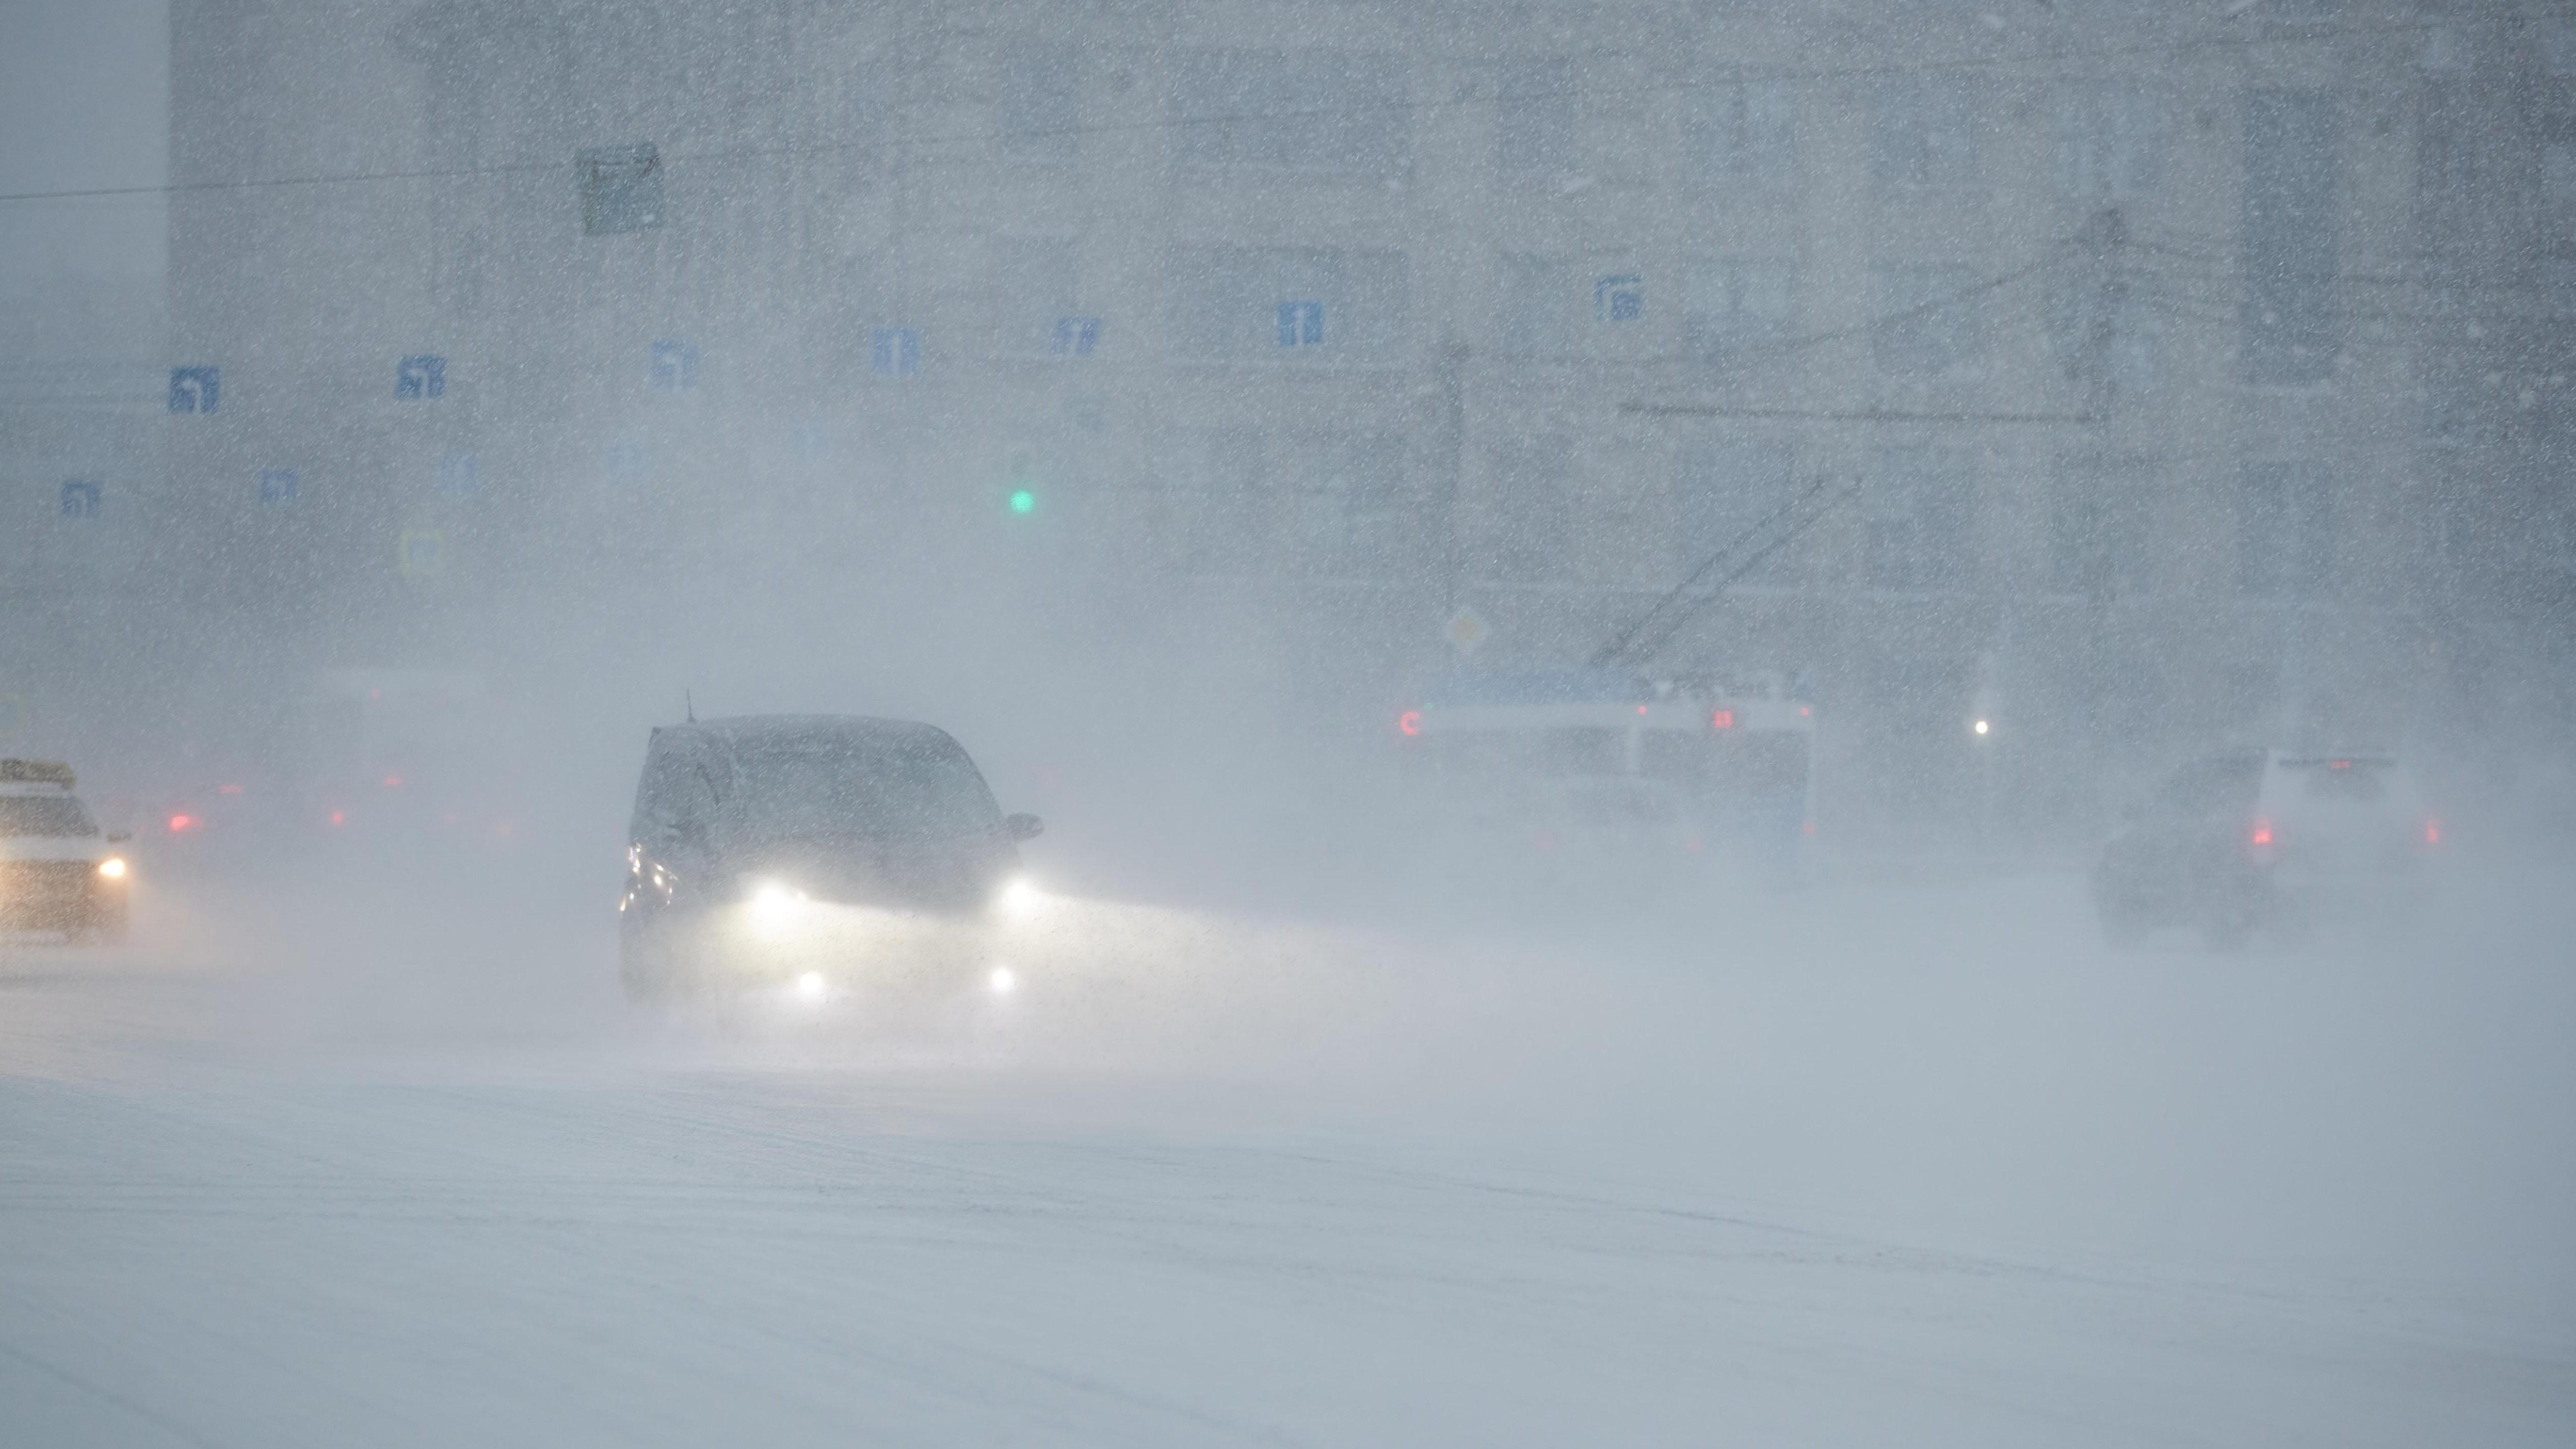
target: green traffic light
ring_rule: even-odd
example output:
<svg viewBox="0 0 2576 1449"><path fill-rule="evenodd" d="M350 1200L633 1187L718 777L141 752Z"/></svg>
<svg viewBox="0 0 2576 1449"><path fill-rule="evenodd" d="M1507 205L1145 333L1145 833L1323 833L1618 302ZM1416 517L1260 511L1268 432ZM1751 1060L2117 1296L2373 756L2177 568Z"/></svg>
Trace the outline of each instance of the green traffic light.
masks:
<svg viewBox="0 0 2576 1449"><path fill-rule="evenodd" d="M1009 507L1015 514L1028 514L1034 511L1036 498L1032 490L1023 488L1013 491L1009 497Z"/></svg>

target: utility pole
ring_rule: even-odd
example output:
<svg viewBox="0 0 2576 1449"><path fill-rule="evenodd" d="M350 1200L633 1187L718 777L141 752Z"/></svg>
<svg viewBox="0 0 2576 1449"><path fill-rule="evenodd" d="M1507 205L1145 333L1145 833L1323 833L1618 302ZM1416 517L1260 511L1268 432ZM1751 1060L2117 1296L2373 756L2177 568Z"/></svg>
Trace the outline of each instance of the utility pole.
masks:
<svg viewBox="0 0 2576 1449"><path fill-rule="evenodd" d="M2105 727L2109 671L2105 663L2112 599L2119 570L2109 551L2119 543L2117 536L2103 537L2114 502L2106 496L2114 483L2115 413L2120 391L2117 366L2121 319L2130 288L2124 267L2128 230L2123 212L2115 206L2096 211L2075 234L2074 244L2085 259L2083 330L2073 358L2074 380L2081 389L2092 437L2091 456L2083 484L2092 493L2082 514L2096 533L2085 550L2102 565L2085 588L2083 640L2085 655L2078 677L2082 680L2085 745L2095 764L2106 751ZM2009 640L2011 599L2005 601L2006 620L1999 632Z"/></svg>

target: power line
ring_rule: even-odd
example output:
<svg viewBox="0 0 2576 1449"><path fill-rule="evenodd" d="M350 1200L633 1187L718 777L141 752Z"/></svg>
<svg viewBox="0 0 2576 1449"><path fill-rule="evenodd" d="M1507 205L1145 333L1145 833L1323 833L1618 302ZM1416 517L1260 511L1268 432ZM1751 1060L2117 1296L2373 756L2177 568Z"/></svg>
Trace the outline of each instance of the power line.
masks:
<svg viewBox="0 0 2576 1449"><path fill-rule="evenodd" d="M1881 410L1812 410L1756 407L1744 408L1715 404L1630 401L1619 404L1620 413L1647 416L1697 416L1759 419L1846 421L1893 424L1924 423L2073 424L2091 425L2102 420L2096 415L2081 413L2026 413L1970 411L1908 412Z"/></svg>
<svg viewBox="0 0 2576 1449"><path fill-rule="evenodd" d="M1902 65L1862 65L1826 68L1741 68L1727 74L1628 86L1572 87L1510 93L1511 100L1643 96L1761 83L1870 78L2000 69L2061 61L2095 62L2145 56L2422 32L2442 28L2439 22L2423 21L2356 27L2310 28L2275 36L2209 36L2089 50L2073 47L2016 55L1959 58ZM0 193L0 204L157 195L165 196L418 180L443 180L547 173L571 169L577 162L548 160L461 167L437 167L6 193ZM923 138L908 144L928 148L987 145L998 141L1180 130L1195 127L1324 118L1383 111L1414 115L1489 103L1494 97L1420 101L1411 97L1352 105L1196 116L1165 116L1152 120L975 132ZM873 141L799 142L781 146L723 148L662 155L664 163L777 159L890 149L907 143ZM913 167L940 164L913 158L902 164Z"/></svg>

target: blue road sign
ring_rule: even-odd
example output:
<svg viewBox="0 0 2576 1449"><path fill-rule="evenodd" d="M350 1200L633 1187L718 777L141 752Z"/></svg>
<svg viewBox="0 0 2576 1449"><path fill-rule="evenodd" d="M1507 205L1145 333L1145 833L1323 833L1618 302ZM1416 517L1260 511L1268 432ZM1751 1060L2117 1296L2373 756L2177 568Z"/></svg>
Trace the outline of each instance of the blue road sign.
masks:
<svg viewBox="0 0 2576 1449"><path fill-rule="evenodd" d="M261 504L283 504L295 501L299 493L299 477L295 470L274 468L262 471L259 477L257 498Z"/></svg>
<svg viewBox="0 0 2576 1449"><path fill-rule="evenodd" d="M1277 304L1277 342L1280 347L1318 346L1324 341L1324 309L1321 301L1290 301Z"/></svg>
<svg viewBox="0 0 2576 1449"><path fill-rule="evenodd" d="M220 368L211 366L182 366L171 369L168 404L168 410L173 413L210 413L218 409Z"/></svg>
<svg viewBox="0 0 2576 1449"><path fill-rule="evenodd" d="M669 389L693 389L698 383L699 352L695 345L686 341L665 339L653 342L651 346L651 379L654 386Z"/></svg>
<svg viewBox="0 0 2576 1449"><path fill-rule="evenodd" d="M1642 277L1636 274L1619 274L1599 278L1596 282L1596 314L1602 322L1621 323L1639 320L1643 314L1643 298Z"/></svg>
<svg viewBox="0 0 2576 1449"><path fill-rule="evenodd" d="M88 518L98 516L104 490L99 482L91 480L67 480L62 483L60 491L60 512L65 517Z"/></svg>
<svg viewBox="0 0 2576 1449"><path fill-rule="evenodd" d="M875 328L872 334L872 368L877 374L896 376L912 376L918 372L920 352L920 335L918 329L891 327Z"/></svg>
<svg viewBox="0 0 2576 1449"><path fill-rule="evenodd" d="M415 355L402 358L398 364L395 392L396 399L407 400L434 399L443 396L445 357L433 355Z"/></svg>
<svg viewBox="0 0 2576 1449"><path fill-rule="evenodd" d="M1054 355L1084 357L1093 355L1100 339L1102 324L1098 317L1060 317L1055 323L1051 350Z"/></svg>
<svg viewBox="0 0 2576 1449"><path fill-rule="evenodd" d="M441 493L451 498L471 497L480 491L479 463L476 455L471 453L451 453L442 457L440 464L439 483Z"/></svg>

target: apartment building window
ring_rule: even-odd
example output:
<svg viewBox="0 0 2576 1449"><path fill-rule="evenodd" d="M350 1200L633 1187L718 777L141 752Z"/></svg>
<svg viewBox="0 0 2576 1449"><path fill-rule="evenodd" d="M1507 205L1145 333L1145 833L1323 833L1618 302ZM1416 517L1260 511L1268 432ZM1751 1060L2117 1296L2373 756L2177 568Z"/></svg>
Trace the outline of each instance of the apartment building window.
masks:
<svg viewBox="0 0 2576 1449"><path fill-rule="evenodd" d="M1507 173L1559 173L1574 165L1577 108L1572 68L1565 60L1533 60L1507 62L1497 75L1493 106L1496 167Z"/></svg>
<svg viewBox="0 0 2576 1449"><path fill-rule="evenodd" d="M1184 244L1167 250L1165 272L1167 320L1174 356L1189 362L1293 361L1312 365L1383 366L1403 359L1408 328L1407 260L1402 252L1327 248L1262 248Z"/></svg>
<svg viewBox="0 0 2576 1449"><path fill-rule="evenodd" d="M2096 368L2108 367L2108 381L2120 394L2137 395L2155 390L2161 379L2165 318L2134 285L2120 287L2115 294L2106 292L2099 279L2080 270L2052 276L2046 294L2045 336L2058 376L2078 388L2091 388L2097 381Z"/></svg>
<svg viewBox="0 0 2576 1449"><path fill-rule="evenodd" d="M1978 94L1969 78L1952 74L1896 75L1877 82L1871 144L1873 177L1883 189L1902 191L1972 188L1981 181L1978 129L1981 121Z"/></svg>
<svg viewBox="0 0 2576 1449"><path fill-rule="evenodd" d="M2563 102L2544 113L2540 128L2539 183L2539 236L2546 301L2551 312L2562 317L2576 312L2576 109ZM2472 138L2467 145L2475 148L2477 140Z"/></svg>
<svg viewBox="0 0 2576 1449"><path fill-rule="evenodd" d="M1863 576L1868 588L1897 592L1956 590L1966 582L1971 556L1975 501L1975 468L1967 456L1950 450L1883 450L1876 456L1863 532Z"/></svg>
<svg viewBox="0 0 2576 1449"><path fill-rule="evenodd" d="M1681 322L1683 346L1687 354L1709 361L1757 350L1790 334L1796 317L1797 266L1786 259L1739 258L1703 260L1687 268L1684 278Z"/></svg>
<svg viewBox="0 0 2576 1449"><path fill-rule="evenodd" d="M1706 87L1695 94L1689 113L1688 139L1700 176L1724 190L1780 190L1796 182L1798 159L1795 137L1796 91L1788 82L1755 80Z"/></svg>
<svg viewBox="0 0 2576 1449"><path fill-rule="evenodd" d="M1055 238L998 238L993 244L993 297L997 351L1006 356L1051 355L1063 350L1064 322L1085 320L1080 296L1077 246L1072 240Z"/></svg>
<svg viewBox="0 0 2576 1449"><path fill-rule="evenodd" d="M1271 517L1269 435L1258 428L1178 429L1157 441L1153 469L1162 487L1166 517L1165 542L1174 572L1184 576L1245 576L1271 573L1275 548Z"/></svg>
<svg viewBox="0 0 2576 1449"><path fill-rule="evenodd" d="M2544 73L2555 78L2576 77L2576 20L2562 19L2537 19L2530 21L2537 43L2536 48Z"/></svg>
<svg viewBox="0 0 2576 1449"><path fill-rule="evenodd" d="M1003 158L1025 163L1062 164L1075 160L1079 147L1079 98L1082 52L1075 46L1051 43L1017 42L1004 44L997 53L996 128Z"/></svg>
<svg viewBox="0 0 2576 1449"><path fill-rule="evenodd" d="M2132 84L2087 81L2060 85L2053 93L2051 125L2052 181L2059 196L2101 201L2135 201L2151 196L2161 182L2168 137L2168 99L2159 91Z"/></svg>
<svg viewBox="0 0 2576 1449"><path fill-rule="evenodd" d="M480 315L486 301L486 284L491 268L492 247L489 233L481 228L441 228L436 236L433 284L437 298L451 315L469 317Z"/></svg>
<svg viewBox="0 0 2576 1449"><path fill-rule="evenodd" d="M1494 450L1486 517L1486 556L1492 577L1508 582L1543 583L1564 581L1572 572L1567 546L1574 520L1570 492L1570 445L1564 437L1549 435L1509 441Z"/></svg>
<svg viewBox="0 0 2576 1449"><path fill-rule="evenodd" d="M1543 360L1563 357L1574 351L1576 294L1572 268L1564 257L1503 253L1497 259L1498 292L1494 329L1494 349L1499 355L1520 360Z"/></svg>
<svg viewBox="0 0 2576 1449"><path fill-rule="evenodd" d="M1410 162L1409 77L1403 59L1394 55L1323 50L1197 50L1180 55L1170 74L1165 111L1177 158L1182 165L1212 168L1266 168L1360 175L1388 175L1402 171Z"/></svg>
<svg viewBox="0 0 2576 1449"><path fill-rule="evenodd" d="M2148 588L2152 572L2149 554L2157 475L2147 465L2079 456L2060 460L2053 474L2048 511L2049 579L2055 591L2090 596L2142 593Z"/></svg>
<svg viewBox="0 0 2576 1449"><path fill-rule="evenodd" d="M2240 310L2240 369L2245 382L2263 385L2310 386L2331 379L2341 345L2339 290L2335 276L2340 259L2338 110L2333 95L2311 91L2255 90L2244 101L2242 251L2245 279Z"/></svg>
<svg viewBox="0 0 2576 1449"><path fill-rule="evenodd" d="M1880 371L1895 376L1922 378L1950 377L1973 372L1985 355L1985 298L1973 290L1984 278L1971 267L1953 264L1909 264L1885 264L1872 268L1872 315L1880 320L1871 329L1873 360Z"/></svg>
<svg viewBox="0 0 2576 1449"><path fill-rule="evenodd" d="M1278 465L1288 485L1290 554L1297 573L1310 577L1351 580L1391 578L1401 565L1399 542L1407 516L1403 486L1403 441L1400 435L1338 431L1285 436Z"/></svg>
<svg viewBox="0 0 2576 1449"><path fill-rule="evenodd" d="M2330 579L2334 540L2332 477L2322 464L2308 461L2263 461L2244 464L2240 477L2237 518L2239 592L2252 598L2316 598L2325 595Z"/></svg>
<svg viewBox="0 0 2576 1449"><path fill-rule="evenodd" d="M1741 549L1749 536L1769 522L1776 529L1777 516L1793 496L1792 449L1786 441L1767 439L1705 439L1684 448L1676 477L1675 516L1678 577L1684 577L1730 549ZM1741 576L1749 582L1768 582L1783 577L1785 562L1777 552ZM1730 572L1744 561L1738 556L1720 567Z"/></svg>
<svg viewBox="0 0 2576 1449"><path fill-rule="evenodd" d="M2473 83L2445 80L2428 82L2422 87L2416 123L2416 185L2420 203L2446 219L2492 190L2486 170L2500 156L2482 124L2479 89Z"/></svg>

